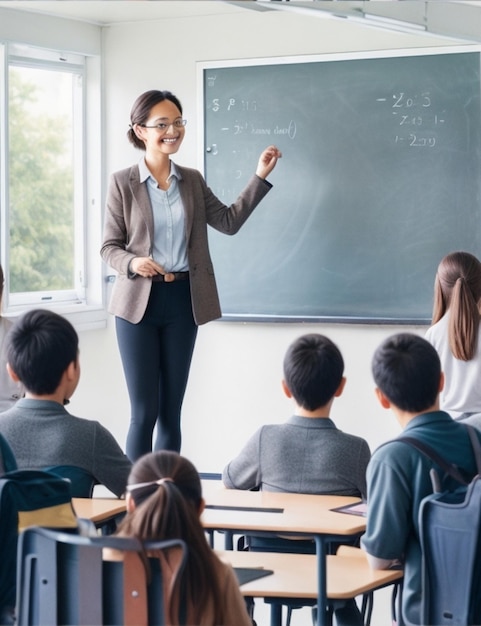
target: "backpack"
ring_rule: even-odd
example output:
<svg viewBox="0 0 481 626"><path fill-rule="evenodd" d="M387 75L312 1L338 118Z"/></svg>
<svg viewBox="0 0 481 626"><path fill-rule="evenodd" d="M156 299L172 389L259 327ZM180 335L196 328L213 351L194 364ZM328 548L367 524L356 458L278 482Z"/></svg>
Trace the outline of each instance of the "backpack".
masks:
<svg viewBox="0 0 481 626"><path fill-rule="evenodd" d="M470 481L454 464L449 463L428 445L415 438L402 436L397 439L416 448L443 470L444 475L454 478L460 485L453 490L442 490L441 478L433 467L430 472L434 492L422 499L418 515L422 560L422 603L421 624L441 626L447 625L468 626L481 624L481 445L476 430L466 424L475 456L477 473Z"/></svg>
<svg viewBox="0 0 481 626"><path fill-rule="evenodd" d="M16 588L16 576L17 542L19 533L29 526L46 526L52 528L75 529L79 526L71 502L71 487L70 482L51 472L32 470L16 470L7 473L0 477L0 544L1 548L0 571L0 624L10 624L14 611Z"/></svg>

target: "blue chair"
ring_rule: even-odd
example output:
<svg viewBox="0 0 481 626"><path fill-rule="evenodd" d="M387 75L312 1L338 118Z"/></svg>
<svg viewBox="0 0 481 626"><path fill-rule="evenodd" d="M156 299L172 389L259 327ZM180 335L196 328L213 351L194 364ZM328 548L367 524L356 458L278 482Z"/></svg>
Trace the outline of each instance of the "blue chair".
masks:
<svg viewBox="0 0 481 626"><path fill-rule="evenodd" d="M72 497L79 498L92 498L94 486L99 483L92 474L86 470L80 467L69 465L58 465L45 468L45 470L56 474L63 478L70 480L71 484L71 491Z"/></svg>
<svg viewBox="0 0 481 626"><path fill-rule="evenodd" d="M2 435L0 435L0 474L4 474L8 472L17 470L17 464L13 452L10 447L8 443Z"/></svg>
<svg viewBox="0 0 481 626"><path fill-rule="evenodd" d="M187 557L187 546L182 540L140 542L136 539L110 536L83 537L39 527L29 527L19 537L18 555L17 598L17 626L30 626L85 625L94 626L107 625L144 626L182 623L184 606L180 600L180 584ZM168 617L172 602L180 617L173 622ZM115 561L105 557L105 549L113 551L119 558Z"/></svg>

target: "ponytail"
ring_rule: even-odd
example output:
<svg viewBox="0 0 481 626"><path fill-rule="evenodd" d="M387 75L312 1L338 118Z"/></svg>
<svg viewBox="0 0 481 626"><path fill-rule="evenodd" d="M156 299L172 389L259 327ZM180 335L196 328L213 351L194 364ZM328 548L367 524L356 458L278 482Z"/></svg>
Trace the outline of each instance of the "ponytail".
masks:
<svg viewBox="0 0 481 626"><path fill-rule="evenodd" d="M481 298L481 262L473 255L466 252L455 252L446 256L439 265L435 280L433 318L432 323L437 323L449 310L448 335L450 350L455 358L465 361L471 360L477 352L480 318L479 306Z"/></svg>
<svg viewBox="0 0 481 626"><path fill-rule="evenodd" d="M201 623L204 615L213 611L216 625L224 622L221 613L222 582L218 573L217 558L207 541L200 519L202 495L200 478L196 469L188 460L172 451L160 451L147 454L140 458L132 468L127 489L134 500L136 506L120 523L117 534L121 536L136 537L141 541L156 540L183 539L187 545L187 562L181 581L176 581L175 596L180 598L180 588L185 592L189 623Z"/></svg>

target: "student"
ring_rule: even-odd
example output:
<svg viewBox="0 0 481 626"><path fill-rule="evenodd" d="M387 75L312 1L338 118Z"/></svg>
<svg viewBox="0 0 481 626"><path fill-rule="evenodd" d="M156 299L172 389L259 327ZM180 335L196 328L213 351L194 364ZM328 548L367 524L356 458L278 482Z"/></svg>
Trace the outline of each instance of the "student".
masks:
<svg viewBox="0 0 481 626"><path fill-rule="evenodd" d="M366 483L365 472L370 456L369 447L365 439L340 431L329 416L335 398L342 394L346 380L343 375L344 363L340 351L331 340L321 334L306 334L294 341L288 349L284 359L284 378L282 382L283 392L294 402L294 415L284 424L264 425L254 433L237 456L224 468L222 478L226 488L245 489L259 488L263 490L318 494L330 494L366 497Z"/></svg>
<svg viewBox="0 0 481 626"><path fill-rule="evenodd" d="M284 359L284 378L282 382L283 392L294 402L294 415L284 424L264 425L253 434L239 454L224 468L222 478L224 485L229 488L317 494L329 494L366 497L366 470L370 457L369 447L365 439L340 431L329 416L334 399L342 394L345 384L343 358L337 346L328 338L319 334L306 334L294 341L288 349ZM250 549L289 552L315 553L314 541L249 536L247 540ZM355 601L347 601L342 607L336 607L335 613L337 624L353 625L363 623Z"/></svg>
<svg viewBox="0 0 481 626"><path fill-rule="evenodd" d="M7 359L6 354L7 337L12 325L12 321L6 318L2 314L2 308L4 284L4 276L3 269L0 264L0 412L6 410L15 404L18 399L24 395L24 390L23 386L20 382L16 382L12 380L7 371L6 366Z"/></svg>
<svg viewBox="0 0 481 626"><path fill-rule="evenodd" d="M9 443L20 469L44 469L51 466L68 465L82 468L91 474L95 481L104 485L119 497L124 493L131 464L110 432L98 422L73 416L65 408L79 383L80 369L78 354L78 335L68 320L51 311L38 309L28 312L16 321L10 332L7 353L9 374L15 382L21 381L26 389L26 396L18 401L12 408L0 414L0 432Z"/></svg>
<svg viewBox="0 0 481 626"><path fill-rule="evenodd" d="M434 287L434 303L432 323L425 336L438 352L445 377L445 385L440 397L441 409L448 411L454 419L466 420L476 426L481 426L481 344L478 340L481 321L480 309L481 293L481 262L470 253L460 251L449 254L443 258L438 267Z"/></svg>
<svg viewBox="0 0 481 626"><path fill-rule="evenodd" d="M366 532L360 542L368 555L368 559L373 569L385 569L402 564L404 568L404 580L402 602L402 616L405 624L421 625L421 549L419 539L418 513L421 500L433 491L430 477L431 461L415 448L395 439L377 449L373 454L367 470L368 492L368 510ZM444 379L438 354L432 345L422 337L403 332L384 341L374 354L372 368L377 397L384 408L391 409L405 434L424 442L433 448L447 461L455 464L472 478L476 473L476 466L468 433L464 425L452 419L449 414L439 410L439 394L443 387ZM448 477L445 488L456 487Z"/></svg>
<svg viewBox="0 0 481 626"><path fill-rule="evenodd" d="M132 461L153 449L181 450L180 413L187 382L198 326L221 316L213 267L208 246L207 225L229 236L235 234L273 186L266 180L282 153L274 146L269 146L260 155L255 172L238 198L228 207L214 195L199 172L176 164L171 159L181 147L187 129L180 100L169 91L151 90L139 95L132 108L127 139L144 154L138 163L112 175L106 205L102 259L119 273L112 292L109 310L115 317L117 337L131 404L131 419L127 439L127 454ZM152 440L155 426L156 432L154 446Z"/></svg>
<svg viewBox="0 0 481 626"><path fill-rule="evenodd" d="M187 564L181 583L186 592L186 623L201 626L252 626L237 580L231 566L221 562L208 544L200 519L205 504L203 499L199 474L191 462L174 451L157 451L145 455L135 462L129 477L126 498L127 514L119 526L117 534L124 537L135 537L142 540L158 540L181 539L186 542L188 550Z"/></svg>

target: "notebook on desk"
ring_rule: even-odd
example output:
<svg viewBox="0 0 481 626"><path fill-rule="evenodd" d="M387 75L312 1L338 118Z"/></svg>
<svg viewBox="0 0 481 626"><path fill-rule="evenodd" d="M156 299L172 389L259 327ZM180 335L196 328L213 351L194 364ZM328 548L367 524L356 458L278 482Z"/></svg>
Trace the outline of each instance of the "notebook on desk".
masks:
<svg viewBox="0 0 481 626"><path fill-rule="evenodd" d="M273 513L283 513L285 509L276 507L263 507L253 506L231 505L222 505L206 504L205 507L207 509L219 510L242 511L252 512Z"/></svg>
<svg viewBox="0 0 481 626"><path fill-rule="evenodd" d="M234 567L234 571L236 575L239 585L242 585L257 579L273 574L273 570L266 569L262 568L256 568Z"/></svg>
<svg viewBox="0 0 481 626"><path fill-rule="evenodd" d="M367 513L367 503L363 501L359 502L353 504L345 505L331 509L332 511L337 512L345 513L359 516L366 517Z"/></svg>

